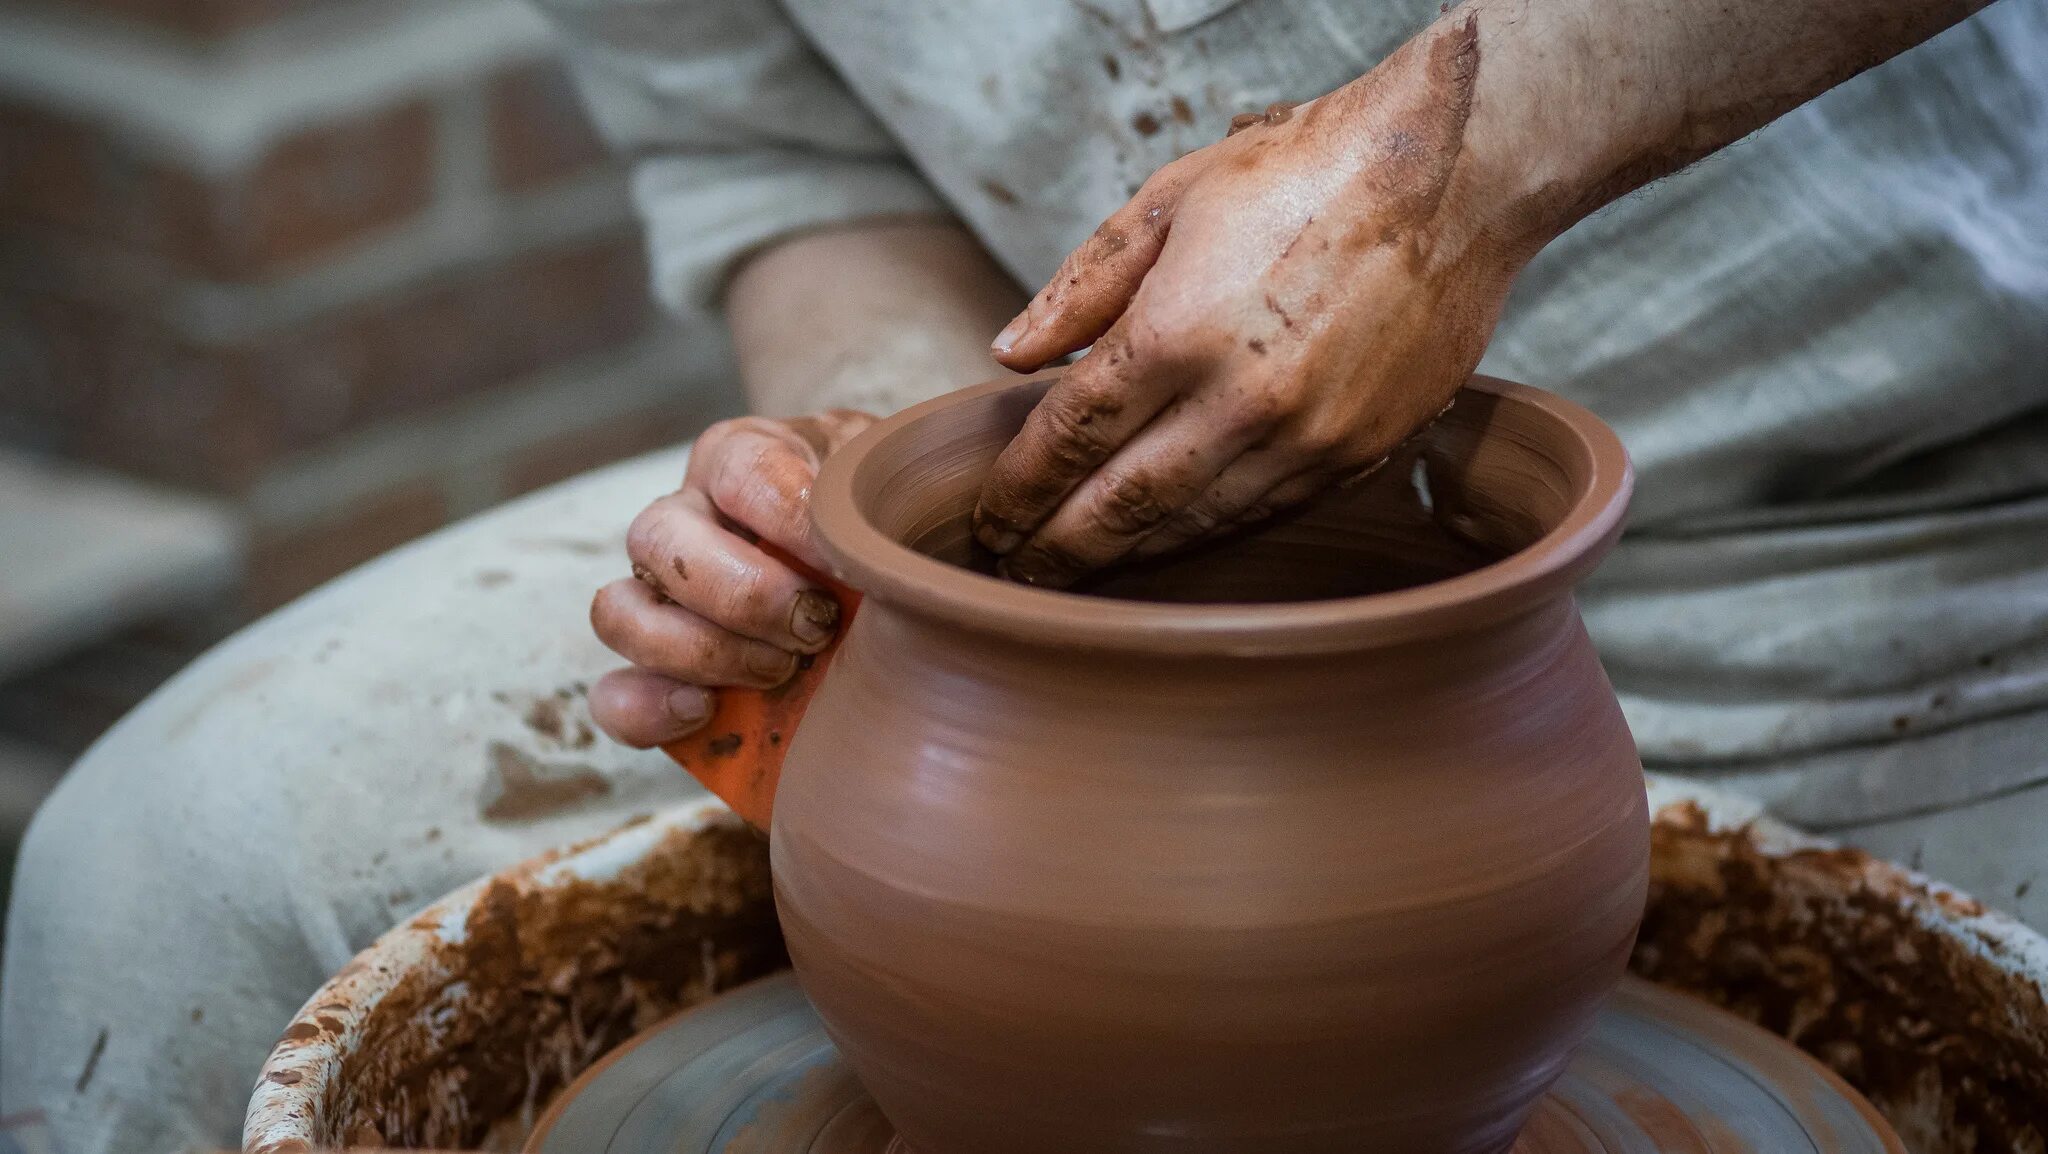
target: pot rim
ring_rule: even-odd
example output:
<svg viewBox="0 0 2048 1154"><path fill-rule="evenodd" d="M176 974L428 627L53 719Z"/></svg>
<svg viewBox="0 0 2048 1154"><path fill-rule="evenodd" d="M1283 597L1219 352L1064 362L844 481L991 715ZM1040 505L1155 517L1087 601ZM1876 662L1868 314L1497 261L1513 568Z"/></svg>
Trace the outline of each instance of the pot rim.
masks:
<svg viewBox="0 0 2048 1154"><path fill-rule="evenodd" d="M872 600L926 620L1030 644L1157 655L1273 656L1327 654L1445 635L1493 623L1565 593L1594 567L1619 536L1633 484L1633 469L1618 435L1591 411L1554 393L1476 373L1463 388L1527 407L1546 418L1561 451L1577 454L1586 479L1563 517L1533 544L1481 568L1422 586L1352 597L1276 603L1156 603L1085 595L1012 583L926 556L880 532L859 506L855 483L878 450L939 413L999 393L1048 389L1060 374L1058 370L1026 378L995 380L914 405L874 425L826 460L813 490L812 512L820 543L837 575Z"/></svg>

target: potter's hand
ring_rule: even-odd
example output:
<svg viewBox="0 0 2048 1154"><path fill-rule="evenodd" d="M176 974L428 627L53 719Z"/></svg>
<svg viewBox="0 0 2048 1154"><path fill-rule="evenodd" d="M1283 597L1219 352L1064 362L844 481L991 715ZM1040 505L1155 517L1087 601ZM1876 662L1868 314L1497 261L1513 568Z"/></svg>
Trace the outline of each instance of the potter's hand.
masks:
<svg viewBox="0 0 2048 1154"><path fill-rule="evenodd" d="M1537 238L1474 213L1488 192L1462 155L1480 58L1475 26L1468 21L1413 42L1357 82L1292 111L1277 107L1242 131L1165 166L1076 252L994 345L1000 361L1027 370L1093 342L1095 346L1044 399L997 463L981 494L975 530L1013 579L1058 586L1128 555L1145 556L1266 516L1370 469L1444 406L1478 363L1512 278Z"/></svg>
<svg viewBox="0 0 2048 1154"><path fill-rule="evenodd" d="M646 747L674 740L703 725L712 712L712 686L771 687L791 677L801 656L824 649L838 625L839 609L833 597L752 543L768 541L814 567L824 564L813 541L808 506L812 484L822 460L875 420L870 414L840 410L789 420L748 417L714 424L696 441L681 490L651 503L632 523L626 539L634 576L600 588L591 607L592 626L604 644L634 665L602 677L589 693L592 718L609 734L627 745Z"/></svg>
<svg viewBox="0 0 2048 1154"><path fill-rule="evenodd" d="M996 342L998 360L1023 370L1095 344L1040 404L991 472L977 506L977 534L1014 578L1057 586L1127 555L1147 555L1265 515L1372 467L1442 408L1480 359L1515 273L1549 239L1603 204L1720 148L1806 100L1962 19L1985 0L1572 0L1468 0L1449 10L1367 75L1288 114L1278 108L1244 131L1165 166L1082 246Z"/></svg>

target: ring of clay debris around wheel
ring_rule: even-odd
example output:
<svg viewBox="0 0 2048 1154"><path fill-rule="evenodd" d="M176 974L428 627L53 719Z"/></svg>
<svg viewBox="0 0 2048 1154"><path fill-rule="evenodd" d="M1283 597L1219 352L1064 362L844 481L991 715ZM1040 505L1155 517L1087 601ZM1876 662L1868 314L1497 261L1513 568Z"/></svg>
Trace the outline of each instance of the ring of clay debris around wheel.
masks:
<svg viewBox="0 0 2048 1154"><path fill-rule="evenodd" d="M516 1150L553 1095L620 1042L715 993L787 966L773 915L766 842L714 801L685 806L504 871L454 892L382 937L311 997L265 1063L245 1121L245 1151L281 1154L355 1146ZM1652 896L1631 967L1640 976L1705 998L1794 1041L1864 1093L1916 1154L2043 1150L2048 1098L2048 940L1950 888L1862 853L1803 836L1762 815L1754 802L1652 775Z"/></svg>

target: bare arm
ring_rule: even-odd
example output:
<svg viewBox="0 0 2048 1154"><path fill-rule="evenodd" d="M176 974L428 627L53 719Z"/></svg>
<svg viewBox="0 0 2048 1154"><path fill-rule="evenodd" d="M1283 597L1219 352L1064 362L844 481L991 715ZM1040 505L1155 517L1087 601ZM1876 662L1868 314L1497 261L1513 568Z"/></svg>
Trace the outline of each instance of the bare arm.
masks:
<svg viewBox="0 0 2048 1154"><path fill-rule="evenodd" d="M1277 108L1241 132L1165 166L1081 248L995 342L1003 363L1024 370L1091 344L1093 348L1046 397L990 475L977 510L977 532L1014 578L1056 586L1127 556L1156 553L1300 502L1375 465L1447 404L1482 356L1516 274L1543 245L1591 211L1742 136L1803 101L1955 23L1979 6L1975 0L1475 0L1450 10L1359 80L1293 110Z"/></svg>
<svg viewBox="0 0 2048 1154"><path fill-rule="evenodd" d="M798 235L752 258L737 274L728 294L728 317L751 411L772 418L846 407L882 415L1003 372L988 350L988 338L1023 304L1024 294L963 227L949 220L923 219L864 223Z"/></svg>
<svg viewBox="0 0 2048 1154"><path fill-rule="evenodd" d="M1937 34L1983 7L1989 0L1723 0L1711 4L1669 0L1582 0L1568 5L1527 0L1478 0L1443 17L1448 22L1467 12L1479 23L1482 66L1475 107L1475 143L1488 151L1481 161L1499 170L1504 192L1553 215L1542 223L1554 234L1601 205L1722 148L1817 95ZM1510 165L1537 161L1536 179L1515 182L1505 174ZM1536 149L1517 144L1525 139L1546 142Z"/></svg>

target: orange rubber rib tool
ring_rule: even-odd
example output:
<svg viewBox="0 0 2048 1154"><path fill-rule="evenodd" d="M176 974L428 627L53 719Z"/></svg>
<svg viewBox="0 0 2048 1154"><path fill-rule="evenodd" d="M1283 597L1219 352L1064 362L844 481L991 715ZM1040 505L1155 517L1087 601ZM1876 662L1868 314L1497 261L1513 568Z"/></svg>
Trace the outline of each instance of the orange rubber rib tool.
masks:
<svg viewBox="0 0 2048 1154"><path fill-rule="evenodd" d="M767 690L739 687L718 688L712 716L706 725L679 740L662 745L662 749L749 823L766 832L771 823L775 792L790 739L822 680L860 601L859 593L764 542L758 547L831 592L841 609L837 632L822 652L803 658L797 673L784 684Z"/></svg>

